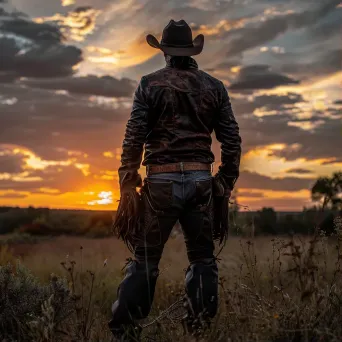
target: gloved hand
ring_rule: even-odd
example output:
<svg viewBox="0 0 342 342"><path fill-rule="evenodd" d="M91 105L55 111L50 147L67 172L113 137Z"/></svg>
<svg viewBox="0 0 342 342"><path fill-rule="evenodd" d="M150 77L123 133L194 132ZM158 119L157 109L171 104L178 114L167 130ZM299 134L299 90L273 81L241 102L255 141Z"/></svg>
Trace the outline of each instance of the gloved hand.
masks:
<svg viewBox="0 0 342 342"><path fill-rule="evenodd" d="M228 236L229 222L229 201L233 185L229 186L227 183L225 178L219 172L214 176L213 187L213 204L214 208L213 229L213 239L218 240L220 244L226 241Z"/></svg>
<svg viewBox="0 0 342 342"><path fill-rule="evenodd" d="M231 182L227 182L222 175L223 174L218 173L214 176L214 180L213 184L214 188L213 187L214 195L214 196L218 196L221 197L226 196L230 197L231 196L231 192L233 188L233 185L228 183L232 183Z"/></svg>
<svg viewBox="0 0 342 342"><path fill-rule="evenodd" d="M142 185L142 180L140 174L133 182L122 182L120 192L120 199L118 208L113 224L113 229L114 233L117 237L122 239L132 252L134 237L140 228L141 204L141 197L136 188L137 187Z"/></svg>

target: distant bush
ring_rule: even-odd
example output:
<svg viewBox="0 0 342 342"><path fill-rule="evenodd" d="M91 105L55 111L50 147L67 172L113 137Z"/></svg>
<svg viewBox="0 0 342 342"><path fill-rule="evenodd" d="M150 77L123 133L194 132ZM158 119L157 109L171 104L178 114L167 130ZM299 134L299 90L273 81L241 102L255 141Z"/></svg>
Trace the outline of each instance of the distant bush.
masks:
<svg viewBox="0 0 342 342"><path fill-rule="evenodd" d="M26 233L23 233L17 232L12 234L8 234L0 240L0 246L2 245L7 246L5 245L25 244L32 244L40 242L48 237L42 236L37 236Z"/></svg>
<svg viewBox="0 0 342 342"><path fill-rule="evenodd" d="M107 237L112 235L112 230L113 214L109 212L106 212L102 213L94 213L94 214L90 216L89 220L84 232L86 236L90 237L95 238Z"/></svg>
<svg viewBox="0 0 342 342"><path fill-rule="evenodd" d="M54 232L53 231L51 227L46 221L44 218L37 218L31 223L21 226L19 230L19 233L24 233L34 235L50 235Z"/></svg>

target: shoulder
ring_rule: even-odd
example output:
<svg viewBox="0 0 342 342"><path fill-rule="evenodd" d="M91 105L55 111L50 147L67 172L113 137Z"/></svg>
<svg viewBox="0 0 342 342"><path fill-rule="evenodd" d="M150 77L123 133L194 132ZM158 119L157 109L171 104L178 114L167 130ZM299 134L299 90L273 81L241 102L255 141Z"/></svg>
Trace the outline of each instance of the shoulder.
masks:
<svg viewBox="0 0 342 342"><path fill-rule="evenodd" d="M142 75L142 79L145 82L149 83L154 80L163 77L168 71L169 70L165 67L158 70L143 76Z"/></svg>
<svg viewBox="0 0 342 342"><path fill-rule="evenodd" d="M200 72L201 77L205 83L215 88L220 89L224 86L222 81L218 79L206 72L202 70L198 70L199 74Z"/></svg>

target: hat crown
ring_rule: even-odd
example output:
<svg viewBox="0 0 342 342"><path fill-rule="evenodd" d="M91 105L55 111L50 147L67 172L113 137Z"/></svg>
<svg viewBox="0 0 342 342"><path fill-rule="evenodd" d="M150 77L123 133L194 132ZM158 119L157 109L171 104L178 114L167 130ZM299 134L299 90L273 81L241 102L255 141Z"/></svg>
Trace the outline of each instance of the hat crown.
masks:
<svg viewBox="0 0 342 342"><path fill-rule="evenodd" d="M189 25L183 20L177 21L171 20L168 25L164 28L162 36L161 45L165 46L178 47L193 47L192 31Z"/></svg>

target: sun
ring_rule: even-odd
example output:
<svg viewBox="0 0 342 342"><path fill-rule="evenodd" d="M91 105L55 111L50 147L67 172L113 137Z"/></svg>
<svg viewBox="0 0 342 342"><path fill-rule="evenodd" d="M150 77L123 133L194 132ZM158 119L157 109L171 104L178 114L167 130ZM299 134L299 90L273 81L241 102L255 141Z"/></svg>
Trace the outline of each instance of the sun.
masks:
<svg viewBox="0 0 342 342"><path fill-rule="evenodd" d="M97 194L98 199L92 200L87 202L87 204L91 206L98 205L105 205L112 204L113 202L113 195L112 191L101 191L101 192Z"/></svg>

